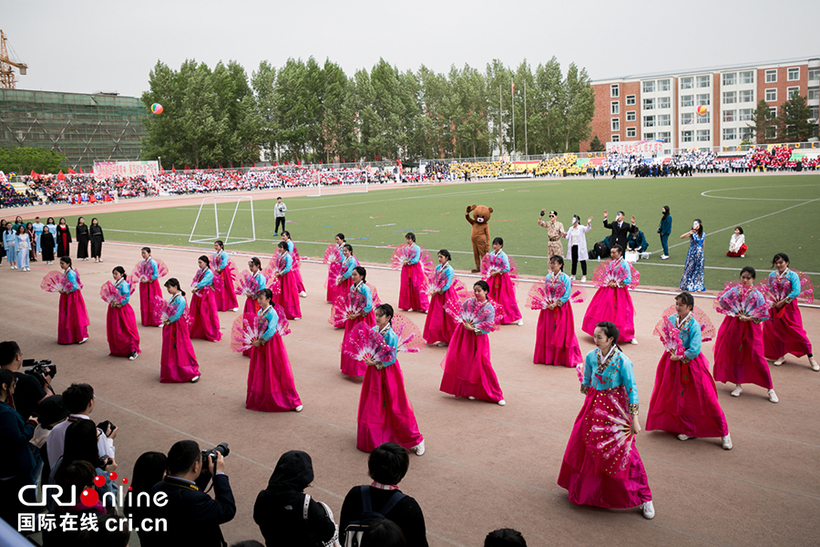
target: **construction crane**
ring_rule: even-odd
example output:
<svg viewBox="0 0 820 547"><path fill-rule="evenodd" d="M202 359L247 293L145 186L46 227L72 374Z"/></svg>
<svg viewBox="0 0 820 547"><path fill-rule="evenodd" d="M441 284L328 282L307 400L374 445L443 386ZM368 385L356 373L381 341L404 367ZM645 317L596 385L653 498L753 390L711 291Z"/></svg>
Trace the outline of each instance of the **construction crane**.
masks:
<svg viewBox="0 0 820 547"><path fill-rule="evenodd" d="M16 79L12 67L18 68L21 75L26 75L28 66L24 63L12 61L9 56L6 37L2 30L0 30L0 88L11 89L16 89Z"/></svg>

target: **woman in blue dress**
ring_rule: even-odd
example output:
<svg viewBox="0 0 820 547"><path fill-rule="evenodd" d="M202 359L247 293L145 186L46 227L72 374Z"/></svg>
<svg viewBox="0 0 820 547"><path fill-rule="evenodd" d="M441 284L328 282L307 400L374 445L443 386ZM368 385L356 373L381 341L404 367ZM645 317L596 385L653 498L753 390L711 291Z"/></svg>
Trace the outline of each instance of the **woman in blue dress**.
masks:
<svg viewBox="0 0 820 547"><path fill-rule="evenodd" d="M705 237L701 219L694 219L692 230L681 235L679 239L684 239L690 237L690 245L684 266L684 270L680 284L680 289L688 292L702 291L706 290L704 282L704 254L703 247Z"/></svg>

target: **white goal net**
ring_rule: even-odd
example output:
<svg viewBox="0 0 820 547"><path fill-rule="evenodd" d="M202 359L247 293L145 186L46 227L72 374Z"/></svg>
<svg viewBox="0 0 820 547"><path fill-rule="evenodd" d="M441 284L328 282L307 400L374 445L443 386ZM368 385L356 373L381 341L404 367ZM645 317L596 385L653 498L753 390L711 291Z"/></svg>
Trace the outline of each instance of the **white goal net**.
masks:
<svg viewBox="0 0 820 547"><path fill-rule="evenodd" d="M222 240L225 245L255 242L256 238L253 200L252 196L213 196L202 199L189 239L189 243L212 243L216 240Z"/></svg>

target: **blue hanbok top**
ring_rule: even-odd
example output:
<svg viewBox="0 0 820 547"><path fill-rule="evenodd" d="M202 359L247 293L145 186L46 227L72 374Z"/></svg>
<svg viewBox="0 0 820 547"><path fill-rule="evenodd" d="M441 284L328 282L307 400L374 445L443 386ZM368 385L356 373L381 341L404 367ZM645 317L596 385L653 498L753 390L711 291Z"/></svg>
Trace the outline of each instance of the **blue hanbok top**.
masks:
<svg viewBox="0 0 820 547"><path fill-rule="evenodd" d="M80 289L78 281L76 272L70 267L64 274L66 278L71 285L72 289L65 291L69 293L74 292Z"/></svg>
<svg viewBox="0 0 820 547"><path fill-rule="evenodd" d="M120 295L124 297L120 304L123 306L129 303L131 294L130 290L130 286L123 275L115 284L115 288L116 287Z"/></svg>
<svg viewBox="0 0 820 547"><path fill-rule="evenodd" d="M261 336L261 339L266 342L270 340L276 332L278 324L279 318L277 313L273 306L269 305L266 309L258 311L258 318L267 320L267 328Z"/></svg>
<svg viewBox="0 0 820 547"><path fill-rule="evenodd" d="M607 361L599 365L599 360L604 358L599 349L592 350L586 354L584 365L584 375L582 385L582 392L586 393L586 388L592 387L599 391L615 388L624 385L630 405L638 405L639 401L633 368L633 364L629 358L621 352L619 348L615 347Z"/></svg>
<svg viewBox="0 0 820 547"><path fill-rule="evenodd" d="M437 272L443 272L443 274L447 280L441 291L445 292L450 289L454 281L454 270L452 266L448 262L444 265L439 265L435 268Z"/></svg>
<svg viewBox="0 0 820 547"><path fill-rule="evenodd" d="M175 322L179 320L185 312L187 305L185 298L180 294L182 293L178 293L169 298L169 304L173 305L175 309L174 313L168 317L169 324Z"/></svg>
<svg viewBox="0 0 820 547"><path fill-rule="evenodd" d="M212 258L216 269L223 270L228 266L229 258L227 254L223 249L213 254Z"/></svg>
<svg viewBox="0 0 820 547"><path fill-rule="evenodd" d="M608 266L612 272L617 271L616 269L620 268L621 270L625 271L626 276L623 280L622 283L625 287L631 283L631 269L629 263L625 261L623 257L622 257L617 260L612 260Z"/></svg>
<svg viewBox="0 0 820 547"><path fill-rule="evenodd" d="M380 330L378 326L372 327L372 330L381 334L386 344L392 348L391 355L391 359L388 361L382 361L381 364L386 367L395 363L397 359L397 353L396 349L399 342L397 334L393 330L389 323L384 329Z"/></svg>
<svg viewBox="0 0 820 547"><path fill-rule="evenodd" d="M196 289L203 289L213 285L213 274L211 270L207 268L203 269L200 269L200 272L203 272L202 276L199 282L196 283Z"/></svg>
<svg viewBox="0 0 820 547"><path fill-rule="evenodd" d="M253 279L256 284L256 292L266 288L267 280L265 276L261 272L257 272L253 275Z"/></svg>
<svg viewBox="0 0 820 547"><path fill-rule="evenodd" d="M344 259L342 263L346 269L342 275L343 278L348 279L351 277L353 271L358 265L357 259L352 255Z"/></svg>
<svg viewBox="0 0 820 547"><path fill-rule="evenodd" d="M288 247L288 251L289 253L293 253L294 251L294 245L292 241L292 240L289 239L285 241Z"/></svg>
<svg viewBox="0 0 820 547"><path fill-rule="evenodd" d="M284 253L285 262L285 266L281 271L282 275L289 273L291 270L293 266L293 260L292 256L288 253Z"/></svg>
<svg viewBox="0 0 820 547"><path fill-rule="evenodd" d="M560 272L557 276L550 272L545 276L545 284L559 283L564 286L564 291L559 300L564 305L569 299L571 294L571 280L568 274Z"/></svg>
<svg viewBox="0 0 820 547"><path fill-rule="evenodd" d="M361 313L365 315L371 311L373 306L372 293L369 287L362 281L358 285L351 287L351 290L359 293L365 295L366 299L366 303Z"/></svg>
<svg viewBox="0 0 820 547"><path fill-rule="evenodd" d="M507 273L511 270L510 265L509 259L506 253L501 249L496 252L494 250L493 254L501 258L504 266L501 273Z"/></svg>
<svg viewBox="0 0 820 547"><path fill-rule="evenodd" d="M413 252L413 256L409 259L408 264L411 265L418 263L420 259L421 255L421 248L415 243L410 246Z"/></svg>
<svg viewBox="0 0 820 547"><path fill-rule="evenodd" d="M801 293L801 282L799 276L793 271L789 269L781 276L775 271L770 273L766 281L771 285L775 278L787 279L790 283L791 289L786 298L790 301L795 299Z"/></svg>
<svg viewBox="0 0 820 547"><path fill-rule="evenodd" d="M701 326L690 312L689 317L684 320L683 325L677 326L678 316L676 313L669 316L668 320L674 327L679 329L679 334L684 350L684 357L688 360L694 360L701 352L702 339Z"/></svg>
<svg viewBox="0 0 820 547"><path fill-rule="evenodd" d="M157 262L151 257L150 257L142 262L148 262L150 265L152 270L151 279L149 280L153 281L159 278L159 271Z"/></svg>

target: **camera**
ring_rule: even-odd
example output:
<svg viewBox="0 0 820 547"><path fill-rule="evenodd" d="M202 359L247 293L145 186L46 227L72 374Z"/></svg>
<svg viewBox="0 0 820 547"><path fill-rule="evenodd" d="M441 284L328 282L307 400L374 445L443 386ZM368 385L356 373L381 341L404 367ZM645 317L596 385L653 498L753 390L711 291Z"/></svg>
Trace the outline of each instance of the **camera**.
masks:
<svg viewBox="0 0 820 547"><path fill-rule="evenodd" d="M44 383L45 381L44 377L47 376L53 379L56 375L57 371L57 366L50 360L43 360L36 362L32 359L23 360L23 366L28 368L23 371L27 374L34 376Z"/></svg>
<svg viewBox="0 0 820 547"><path fill-rule="evenodd" d="M117 428L111 421L106 420L97 424L97 428L101 430L107 437Z"/></svg>
<svg viewBox="0 0 820 547"><path fill-rule="evenodd" d="M212 477L209 467L209 460L214 462L214 466L217 458L217 453L221 453L225 457L231 453L227 443L224 442L211 449L202 450L201 454L202 458L202 469L199 476L195 481L195 483L200 490L204 491L206 488Z"/></svg>
<svg viewBox="0 0 820 547"><path fill-rule="evenodd" d="M545 216L545 212L546 213L545 209L543 209L540 211L540 215L541 217Z"/></svg>

